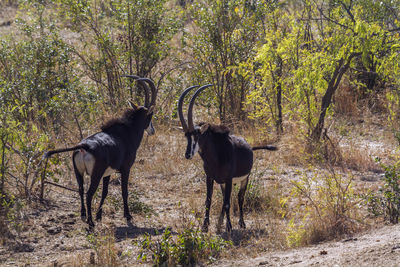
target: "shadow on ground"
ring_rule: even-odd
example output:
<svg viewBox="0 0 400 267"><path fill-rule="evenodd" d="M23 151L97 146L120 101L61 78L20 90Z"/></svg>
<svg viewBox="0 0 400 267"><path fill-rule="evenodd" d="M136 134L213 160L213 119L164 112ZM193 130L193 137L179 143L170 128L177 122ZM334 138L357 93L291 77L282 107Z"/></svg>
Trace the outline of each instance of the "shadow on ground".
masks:
<svg viewBox="0 0 400 267"><path fill-rule="evenodd" d="M246 229L239 229L235 230L233 229L231 235L227 234L227 232L222 233L221 236L224 240L231 240L234 246L239 246L255 237L258 238L264 237L268 235L268 231L261 229L252 230Z"/></svg>
<svg viewBox="0 0 400 267"><path fill-rule="evenodd" d="M160 229L152 228L143 228L135 226L130 223L126 226L118 227L116 227L115 232L115 237L117 242L120 241L127 239L132 239L144 234L148 234L154 236L163 234L166 228L158 228Z"/></svg>

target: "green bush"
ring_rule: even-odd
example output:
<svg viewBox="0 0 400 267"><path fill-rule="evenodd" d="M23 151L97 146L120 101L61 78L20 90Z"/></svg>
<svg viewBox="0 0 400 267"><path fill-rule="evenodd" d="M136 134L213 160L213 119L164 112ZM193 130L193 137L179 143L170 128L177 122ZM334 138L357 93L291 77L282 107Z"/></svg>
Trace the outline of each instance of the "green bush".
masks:
<svg viewBox="0 0 400 267"><path fill-rule="evenodd" d="M3 36L0 42L0 104L1 108L0 113L0 191L15 194L26 199L31 200L35 195L43 164L42 155L44 150L53 145L54 140L62 138L65 131L70 131L66 125L65 121L75 121L80 131L79 120L88 114L87 110L91 108L97 97L87 88L83 88L80 80L75 71L76 67L70 46L63 40L55 26L44 15L44 7L39 5L32 9L31 18L24 16L24 20L20 18L16 21L18 28L18 34Z"/></svg>
<svg viewBox="0 0 400 267"><path fill-rule="evenodd" d="M380 162L380 158L376 161L381 163L381 167L383 168L385 173L384 178L384 183L382 187L377 190L377 192L373 192L366 196L365 198L367 202L368 210L372 215L377 216L383 216L386 221L387 219L390 223L397 224L399 219L400 211L400 162L396 162L395 164L391 165L386 165Z"/></svg>
<svg viewBox="0 0 400 267"><path fill-rule="evenodd" d="M0 193L0 238L8 238L12 237L15 231L18 235L21 233L22 229L21 216L20 216L22 208L24 207L24 203L13 195L9 195Z"/></svg>
<svg viewBox="0 0 400 267"><path fill-rule="evenodd" d="M193 224L187 229L185 229L174 238L170 230L167 228L162 235L160 240L153 241L151 235L147 234L144 239L138 242L140 249L139 259L146 261L149 254L151 256L154 266L175 266L179 265L184 266L192 266L203 261L211 262L215 260L223 249L231 245L231 242L223 240L221 237L217 236L214 237L209 234L205 234L198 229L193 228Z"/></svg>

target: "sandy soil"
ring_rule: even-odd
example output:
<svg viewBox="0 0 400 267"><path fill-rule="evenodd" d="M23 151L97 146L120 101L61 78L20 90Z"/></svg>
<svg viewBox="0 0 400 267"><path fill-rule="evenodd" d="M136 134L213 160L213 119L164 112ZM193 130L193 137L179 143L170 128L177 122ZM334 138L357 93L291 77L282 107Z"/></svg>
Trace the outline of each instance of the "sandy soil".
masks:
<svg viewBox="0 0 400 267"><path fill-rule="evenodd" d="M226 260L219 261L213 264L213 266L388 266L400 266L400 225L394 226L386 226L382 228L368 231L368 232L355 235L353 237L334 242L329 242L307 247L282 251L278 251L270 252L259 257L249 259L245 259L233 262Z"/></svg>
<svg viewBox="0 0 400 267"><path fill-rule="evenodd" d="M51 205L45 206L28 214L28 222L19 236L0 247L0 266L79 266L80 262L88 263L95 248L88 240L87 225L80 220L77 208L78 200L73 198L69 200L67 196L62 196L56 201L52 201ZM400 258L400 225L388 225L383 227L369 230L341 240L328 242L301 248L285 250L275 250L264 253L258 253L259 256L253 257L251 253L243 258L230 260L228 255L210 265L213 266L399 266ZM120 263L127 266L148 265L136 259L139 249L135 243L139 239L146 233L156 237L160 235L167 225L173 229L174 225L169 223L173 218L168 220L164 218L178 216L175 210L163 204L163 208L157 211L165 213L149 220L138 215L134 215L135 225L131 226L127 225L120 212L104 215L103 222L96 225L96 233L98 234L110 232L115 240L114 248L119 256ZM245 232L252 232L251 225ZM119 188L112 189L119 193Z"/></svg>

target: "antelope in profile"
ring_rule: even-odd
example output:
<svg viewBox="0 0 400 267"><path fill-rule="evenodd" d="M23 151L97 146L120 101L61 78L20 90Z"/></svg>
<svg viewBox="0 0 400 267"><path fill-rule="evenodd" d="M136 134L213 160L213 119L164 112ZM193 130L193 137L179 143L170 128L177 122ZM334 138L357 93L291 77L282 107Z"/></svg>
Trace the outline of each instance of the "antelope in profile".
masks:
<svg viewBox="0 0 400 267"><path fill-rule="evenodd" d="M101 179L103 178L102 196L96 216L96 220L101 220L102 216L102 206L108 193L108 187L111 173L118 172L121 174L121 185L124 208L124 216L129 223L132 218L129 211L128 204L128 182L131 167L135 161L137 151L140 145L145 129L149 135L153 135L155 132L151 121L156 100L157 91L153 81L147 78L143 78L133 75L125 75L124 77L132 78L138 82L144 90L145 94L145 101L144 106L137 106L130 102L130 106L121 117L113 119L107 122L101 127L101 131L94 134L84 139L77 145L73 147L48 151L43 155L47 158L56 153L74 151L72 157L73 165L75 174L79 187L79 191L81 202L81 217L84 221L86 217L86 211L84 203L84 193L83 180L84 174L90 175L90 185L86 195L87 215L87 222L90 228L95 227L92 219L91 204L93 196L99 185ZM148 85L150 85L151 91L151 101L149 104L149 89Z"/></svg>
<svg viewBox="0 0 400 267"><path fill-rule="evenodd" d="M219 233L224 219L224 214L226 214L226 232L231 232L232 228L229 211L230 211L230 200L233 183L240 182L240 189L238 195L238 199L240 215L239 224L242 229L246 227L243 217L243 204L250 173L253 163L253 150L263 149L274 150L278 149L274 146L268 146L252 147L246 142L244 138L230 134L229 128L224 125L215 125L207 123L199 123L196 127L193 123L193 107L197 96L205 89L213 85L209 84L199 88L191 98L188 109L187 124L183 115L182 106L184 98L190 91L199 86L193 86L184 90L181 95L178 102L178 113L183 130L187 139L187 147L185 155L186 159L191 159L198 151L203 161L203 165L206 176L207 190L205 216L202 229L204 232L208 232L210 207L212 198L214 181L220 184L223 196L223 204L216 229Z"/></svg>

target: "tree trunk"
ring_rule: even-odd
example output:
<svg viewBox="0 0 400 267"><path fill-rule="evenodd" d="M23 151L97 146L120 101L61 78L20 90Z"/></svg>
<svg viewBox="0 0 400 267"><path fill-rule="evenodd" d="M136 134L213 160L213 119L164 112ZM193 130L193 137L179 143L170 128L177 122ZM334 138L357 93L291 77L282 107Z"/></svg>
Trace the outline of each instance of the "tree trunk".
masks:
<svg viewBox="0 0 400 267"><path fill-rule="evenodd" d="M5 152L6 148L5 146L7 138L7 135L3 136L2 137L1 142L2 144L1 149L2 147L2 152L1 159L2 159L0 167L1 180L0 189L0 193L3 194L4 194L5 190L4 191L5 177L5 173L6 169L5 164Z"/></svg>
<svg viewBox="0 0 400 267"><path fill-rule="evenodd" d="M353 53L348 58L346 64L344 58L340 59L336 68L329 82L328 87L322 99L321 108L320 114L318 122L314 128L312 132L311 137L312 141L317 142L319 141L324 127L324 121L326 114L326 112L332 101L332 97L339 85L343 75L348 69L352 59L356 56L362 53Z"/></svg>
<svg viewBox="0 0 400 267"><path fill-rule="evenodd" d="M277 70L277 82L276 95L277 101L278 117L276 122L276 126L277 134L279 135L283 133L283 129L282 100L282 69L283 67L282 60L279 56L278 58L278 62L279 66Z"/></svg>

